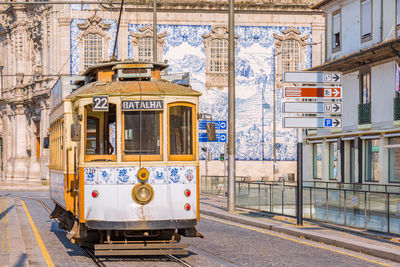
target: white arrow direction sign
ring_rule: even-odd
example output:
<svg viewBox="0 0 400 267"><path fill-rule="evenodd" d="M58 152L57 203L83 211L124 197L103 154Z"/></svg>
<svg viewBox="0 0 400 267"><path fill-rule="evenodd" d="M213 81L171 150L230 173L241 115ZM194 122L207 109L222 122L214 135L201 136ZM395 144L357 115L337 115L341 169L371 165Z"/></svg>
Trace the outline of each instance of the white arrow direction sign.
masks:
<svg viewBox="0 0 400 267"><path fill-rule="evenodd" d="M288 83L315 83L336 84L341 84L342 82L342 73L340 72L322 72L302 71L298 71L296 72L284 72L283 75L283 82Z"/></svg>
<svg viewBox="0 0 400 267"><path fill-rule="evenodd" d="M283 105L283 112L286 113L320 113L337 114L341 114L342 112L342 105L341 103L319 102L284 102Z"/></svg>
<svg viewBox="0 0 400 267"><path fill-rule="evenodd" d="M321 117L285 117L283 121L283 128L341 128L342 126L342 119L337 117L331 117L327 118Z"/></svg>

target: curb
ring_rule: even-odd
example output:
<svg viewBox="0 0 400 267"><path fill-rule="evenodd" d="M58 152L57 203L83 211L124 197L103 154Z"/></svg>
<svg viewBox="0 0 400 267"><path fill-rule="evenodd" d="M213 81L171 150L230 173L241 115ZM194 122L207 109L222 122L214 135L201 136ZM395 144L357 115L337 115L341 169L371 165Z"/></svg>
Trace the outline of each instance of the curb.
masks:
<svg viewBox="0 0 400 267"><path fill-rule="evenodd" d="M207 215L217 217L226 220L228 220L243 224L274 231L287 234L292 236L299 237L326 244L335 246L362 253L376 257L396 262L400 262L400 250L398 251L388 248L381 248L377 246L373 245L366 246L359 242L350 242L346 239L338 238L332 238L328 236L321 234L315 234L309 233L300 229L291 229L286 226L282 226L278 224L268 224L257 222L250 220L233 216L222 214L216 212L205 210L200 210L201 213Z"/></svg>

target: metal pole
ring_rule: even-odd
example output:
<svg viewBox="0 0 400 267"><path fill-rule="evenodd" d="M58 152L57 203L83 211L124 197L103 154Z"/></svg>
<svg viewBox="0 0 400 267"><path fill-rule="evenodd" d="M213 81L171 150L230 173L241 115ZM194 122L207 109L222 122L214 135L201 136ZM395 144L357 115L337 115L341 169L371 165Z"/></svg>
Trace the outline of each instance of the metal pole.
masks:
<svg viewBox="0 0 400 267"><path fill-rule="evenodd" d="M228 192L228 200L227 202L228 212L235 212L235 149L236 151L235 144L235 47L234 38L235 34L234 29L234 0L229 0L229 22L228 20L229 35L228 72L228 121L229 119L228 128Z"/></svg>
<svg viewBox="0 0 400 267"><path fill-rule="evenodd" d="M302 136L302 132L299 128L298 130L298 134L297 153L297 207L296 211L297 219L297 225L303 225L303 192L302 188L303 182L303 159L302 154L303 156Z"/></svg>
<svg viewBox="0 0 400 267"><path fill-rule="evenodd" d="M117 43L118 39L120 25L122 13L123 11L124 0L122 0L120 8L118 23L117 28L116 36L114 44L113 53L111 59L112 61L116 60L116 55L115 57Z"/></svg>
<svg viewBox="0 0 400 267"><path fill-rule="evenodd" d="M273 181L275 181L275 177L276 159L276 49L274 46L273 51Z"/></svg>
<svg viewBox="0 0 400 267"><path fill-rule="evenodd" d="M154 0L153 3L153 61L156 62L157 62L157 0Z"/></svg>

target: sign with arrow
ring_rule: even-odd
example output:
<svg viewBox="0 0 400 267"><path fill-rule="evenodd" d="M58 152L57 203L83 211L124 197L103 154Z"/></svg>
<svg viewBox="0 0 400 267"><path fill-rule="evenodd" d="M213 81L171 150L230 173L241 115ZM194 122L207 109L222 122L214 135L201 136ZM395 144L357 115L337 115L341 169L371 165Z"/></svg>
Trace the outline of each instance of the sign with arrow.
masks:
<svg viewBox="0 0 400 267"><path fill-rule="evenodd" d="M334 84L341 84L342 82L342 73L340 72L320 72L302 71L298 71L296 72L284 72L283 75L283 82L288 83L313 83Z"/></svg>
<svg viewBox="0 0 400 267"><path fill-rule="evenodd" d="M301 87L285 87L284 90L284 97L291 98L320 98L341 99L342 97L342 88L340 87L329 87L323 86L309 87L303 86Z"/></svg>
<svg viewBox="0 0 400 267"><path fill-rule="evenodd" d="M341 114L342 112L342 103L328 102L284 102L283 105L283 112L286 113L316 113Z"/></svg>
<svg viewBox="0 0 400 267"><path fill-rule="evenodd" d="M339 117L285 117L283 120L283 128L341 128L342 126L342 119Z"/></svg>

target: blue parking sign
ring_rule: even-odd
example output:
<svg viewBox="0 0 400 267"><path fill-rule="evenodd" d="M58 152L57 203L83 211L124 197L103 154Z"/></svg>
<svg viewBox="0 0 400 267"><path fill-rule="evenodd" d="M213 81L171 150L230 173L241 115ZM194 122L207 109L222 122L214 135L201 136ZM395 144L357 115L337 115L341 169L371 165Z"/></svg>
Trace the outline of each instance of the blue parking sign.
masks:
<svg viewBox="0 0 400 267"><path fill-rule="evenodd" d="M333 125L333 120L331 119L324 119L324 127L332 127Z"/></svg>

